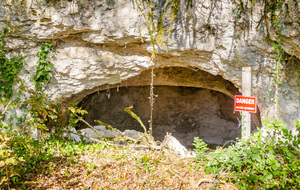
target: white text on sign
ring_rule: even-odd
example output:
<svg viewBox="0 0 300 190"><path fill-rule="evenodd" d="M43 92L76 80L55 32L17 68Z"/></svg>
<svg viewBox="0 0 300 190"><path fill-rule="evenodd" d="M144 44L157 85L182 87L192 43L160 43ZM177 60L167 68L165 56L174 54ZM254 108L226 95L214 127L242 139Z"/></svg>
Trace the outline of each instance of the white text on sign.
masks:
<svg viewBox="0 0 300 190"><path fill-rule="evenodd" d="M236 103L249 104L255 104L255 103L254 99L247 99L241 98L237 98L236 101Z"/></svg>

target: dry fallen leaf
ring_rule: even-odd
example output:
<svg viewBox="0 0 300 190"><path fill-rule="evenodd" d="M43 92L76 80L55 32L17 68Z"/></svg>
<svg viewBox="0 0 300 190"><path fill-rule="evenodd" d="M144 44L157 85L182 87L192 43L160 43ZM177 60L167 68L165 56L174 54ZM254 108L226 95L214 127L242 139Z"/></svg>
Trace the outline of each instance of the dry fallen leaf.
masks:
<svg viewBox="0 0 300 190"><path fill-rule="evenodd" d="M155 189L208 189L214 186L214 180L210 175L206 175L203 167L196 167L198 164L191 158L182 159L175 153L168 150L163 151L140 150L139 151L127 148L108 148L101 151L90 152L86 151L81 155L75 157L76 162L71 162L62 156L42 165L47 172L31 174L26 174L27 181L25 184L28 189L116 189ZM222 181L221 185L216 189L237 189L233 184Z"/></svg>

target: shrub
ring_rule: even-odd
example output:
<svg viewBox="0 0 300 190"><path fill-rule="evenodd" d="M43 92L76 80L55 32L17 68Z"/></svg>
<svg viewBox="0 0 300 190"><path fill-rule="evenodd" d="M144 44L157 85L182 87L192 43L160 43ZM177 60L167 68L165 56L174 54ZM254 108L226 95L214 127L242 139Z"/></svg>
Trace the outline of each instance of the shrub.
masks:
<svg viewBox="0 0 300 190"><path fill-rule="evenodd" d="M24 161L23 157L19 157L11 148L10 150L11 138L4 134L0 132L0 187L4 184L8 186L9 188L9 181L12 180L12 181L16 180L19 172L17 165Z"/></svg>
<svg viewBox="0 0 300 190"><path fill-rule="evenodd" d="M245 140L241 140L235 145L217 152L210 154L209 159L205 167L207 173L212 173L214 178L220 178L224 177L233 182L241 189L300 189L300 158L299 145L300 139L296 136L292 135L292 132L280 121L273 121L275 122L266 121L266 131L259 130L259 131L251 135L249 139ZM299 133L300 127L299 121L296 121L296 129Z"/></svg>
<svg viewBox="0 0 300 190"><path fill-rule="evenodd" d="M205 161L207 157L204 153L210 149L208 148L206 143L201 139L198 138L200 137L196 137L194 138L194 142L193 144L195 147L194 151L196 155L196 160L200 162Z"/></svg>

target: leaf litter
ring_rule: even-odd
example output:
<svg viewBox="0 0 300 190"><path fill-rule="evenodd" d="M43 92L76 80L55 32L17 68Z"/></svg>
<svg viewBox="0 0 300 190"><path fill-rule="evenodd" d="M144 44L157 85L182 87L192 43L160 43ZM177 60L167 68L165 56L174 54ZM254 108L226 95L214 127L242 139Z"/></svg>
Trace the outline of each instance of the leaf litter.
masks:
<svg viewBox="0 0 300 190"><path fill-rule="evenodd" d="M124 190L143 189L147 190L182 189L210 189L214 187L217 189L237 189L233 184L222 180L217 181L210 175L205 174L204 167L202 166L192 158L182 158L175 152L168 149L158 150L143 149L137 150L127 147L107 146L102 148L82 151L80 154L66 155L58 151L55 159L41 164L41 169L35 173L29 173L25 175L25 181L23 185L28 189L50 189L57 190L68 189L72 190L83 189L107 189Z"/></svg>

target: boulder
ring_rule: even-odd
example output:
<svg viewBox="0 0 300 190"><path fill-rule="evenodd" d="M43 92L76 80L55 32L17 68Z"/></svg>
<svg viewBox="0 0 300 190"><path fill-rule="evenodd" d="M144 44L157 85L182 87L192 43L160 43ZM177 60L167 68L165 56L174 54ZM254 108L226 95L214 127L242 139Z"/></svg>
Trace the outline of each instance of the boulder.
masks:
<svg viewBox="0 0 300 190"><path fill-rule="evenodd" d="M181 157L195 157L195 155L193 151L188 151L175 137L170 135L166 135L164 141L161 143L163 144L172 150L179 153Z"/></svg>
<svg viewBox="0 0 300 190"><path fill-rule="evenodd" d="M108 138L112 138L117 137L119 136L118 132L114 131L113 131L106 129L106 127L102 125L98 126L94 126L95 130L103 137ZM96 138L101 138L95 131L90 128L85 128L80 131L81 134L87 136L87 137ZM87 138L83 138L83 141L92 143L96 141L94 141L92 140Z"/></svg>
<svg viewBox="0 0 300 190"><path fill-rule="evenodd" d="M123 133L124 136L126 136L136 139L138 139L139 136L143 134L144 133L134 130L125 130Z"/></svg>
<svg viewBox="0 0 300 190"><path fill-rule="evenodd" d="M71 140L75 140L77 142L82 142L81 138L79 138L81 137L77 135L70 132L72 132L77 133L76 129L73 127L69 127L71 126L67 127L67 130L71 131L68 133L69 132L65 132L61 135L64 137L66 137L70 139Z"/></svg>
<svg viewBox="0 0 300 190"><path fill-rule="evenodd" d="M70 140L75 140L77 142L82 142L81 138L79 138L81 137L75 134L71 133L70 134L70 138L69 136ZM69 129L71 130L69 131L77 133L76 129L73 127Z"/></svg>

